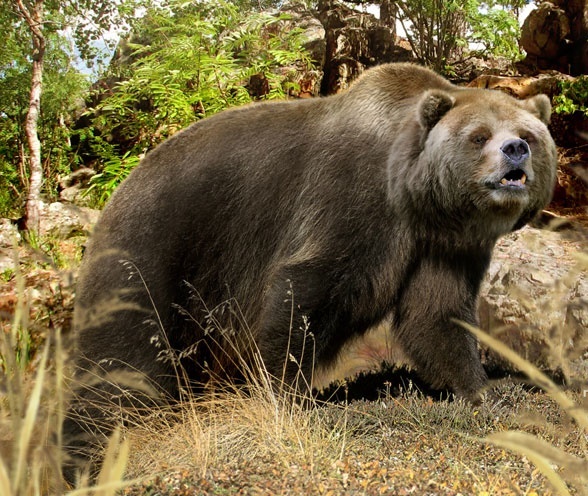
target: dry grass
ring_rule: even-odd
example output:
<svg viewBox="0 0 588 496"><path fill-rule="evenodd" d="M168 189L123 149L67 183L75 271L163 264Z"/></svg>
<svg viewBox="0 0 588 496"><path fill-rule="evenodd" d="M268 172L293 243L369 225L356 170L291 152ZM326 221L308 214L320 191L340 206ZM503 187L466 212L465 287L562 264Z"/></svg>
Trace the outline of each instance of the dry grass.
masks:
<svg viewBox="0 0 588 496"><path fill-rule="evenodd" d="M158 410L123 431L116 431L106 453L104 466L95 486L81 480L78 488L68 490L61 481L60 468L62 461L60 431L65 394L64 378L65 358L58 328L38 355L33 371L19 360L19 349L26 345L26 304L20 301L10 330L0 336L0 352L4 374L0 395L0 496L54 494L87 495L298 494L469 494L485 495L522 494L588 494L588 399L576 392L565 391L533 366L473 328L481 340L508 358L540 388L530 388L511 382L498 385L493 399L475 408L460 401L440 401L420 393L409 381L400 395L390 393L399 385L381 382L379 399L373 401L323 402L286 393L276 394L265 374L252 369L247 387L228 386L196 398L187 397L179 407ZM588 257L580 256L580 262L588 267Z"/></svg>
<svg viewBox="0 0 588 496"><path fill-rule="evenodd" d="M163 420L159 411L155 423L148 421L144 425L132 430L129 435L130 443L137 448L130 459L131 475L162 473L169 470L189 470L195 477L204 478L209 471L225 465L234 463L247 465L260 459L271 460L277 470L293 465L302 466L314 466L324 459L338 459L346 450L345 418L341 418L333 425L320 415L318 411L267 390L253 390L247 392L236 390L219 394L216 398L199 398L185 404L179 412L165 414Z"/></svg>
<svg viewBox="0 0 588 496"><path fill-rule="evenodd" d="M62 344L61 329L55 329L45 337L45 343L34 365L27 363L30 340L27 329L29 312L24 289L24 279L20 271L18 261L15 255L15 275L17 282L17 300L10 329L0 329L0 369L2 373L0 387L0 496L21 496L50 494L89 495L109 496L128 484L123 478L128 452L128 442L120 440L117 432L108 446L103 469L96 484L91 488L87 479L81 481L77 488L67 488L61 477L63 458L61 427L64 413L65 397L65 369L66 353Z"/></svg>
<svg viewBox="0 0 588 496"><path fill-rule="evenodd" d="M583 405L573 399L571 395L565 392L548 377L537 368L527 361L523 359L499 341L474 328L470 328L480 341L497 351L527 375L529 381L541 387L545 392L571 420L578 433L578 445L580 456L572 454L545 441L534 435L529 433L511 430L492 434L486 439L491 443L511 450L527 457L549 481L558 494L565 495L571 494L568 485L572 485L582 494L588 494L588 410L585 397ZM582 392L583 397L588 391L588 385Z"/></svg>
<svg viewBox="0 0 588 496"><path fill-rule="evenodd" d="M388 396L384 390L381 399L375 402L355 401L347 404L317 403L303 407L292 401L277 401L264 391L227 391L214 398L200 398L186 403L179 412L158 412L144 424L128 431L131 450L128 475L144 479L141 483L125 490L125 494L408 494L543 494L557 494L529 460L483 442L484 436L509 429L525 430L548 441L559 449L565 447L577 453L581 451L579 433L568 423L564 422L556 406L541 391L528 391L520 385L509 384L498 387L499 402L488 402L476 408L462 402L434 401L415 390L406 391L399 397ZM535 414L542 410L559 423L556 427L537 422Z"/></svg>

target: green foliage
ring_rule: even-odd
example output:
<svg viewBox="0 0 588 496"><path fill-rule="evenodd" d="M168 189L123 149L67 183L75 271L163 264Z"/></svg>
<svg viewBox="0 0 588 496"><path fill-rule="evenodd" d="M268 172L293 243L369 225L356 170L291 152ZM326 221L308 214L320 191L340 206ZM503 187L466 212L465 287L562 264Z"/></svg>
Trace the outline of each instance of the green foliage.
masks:
<svg viewBox="0 0 588 496"><path fill-rule="evenodd" d="M21 268L26 266L28 271L33 267L50 268L60 270L69 270L73 267L77 267L81 261L83 249L83 243L87 239L87 235L81 232L77 233L72 233L68 238L67 243L68 247L65 251L63 240L57 233L47 233L41 234L26 230L24 238L29 248L34 251L36 260L32 261L27 261L26 264L21 264Z"/></svg>
<svg viewBox="0 0 588 496"><path fill-rule="evenodd" d="M251 77L256 76L265 81L268 90L262 99L284 98L294 84L292 74L302 68L311 68L311 59L302 47L303 40L301 31L289 25L285 16L244 10L231 3L200 4L173 2L169 9L154 7L148 11L122 51L127 60L131 60L130 69L121 71L118 76L124 76L110 96L102 100L90 113L93 117L94 127L100 130L102 141L90 143L104 165L103 172L93 178L93 189L98 192L99 205L105 201L116 186L138 162L139 157L174 133L200 118L211 115L230 107L246 104L254 100L247 87ZM119 156L117 151L104 145L109 137L116 137L116 143L123 143Z"/></svg>
<svg viewBox="0 0 588 496"><path fill-rule="evenodd" d="M12 27L13 17L9 15L10 11L0 11L0 30L3 34L3 39L0 45L0 102L2 102L0 110L0 216L7 217L15 214L15 208L19 203L22 193L22 184L20 180L19 164L21 160L21 146L24 141L24 120L27 97L27 88L30 83L30 75L22 68L26 61L20 47L26 38L26 30L19 26ZM8 7L2 2L0 7Z"/></svg>
<svg viewBox="0 0 588 496"><path fill-rule="evenodd" d="M572 114L579 111L588 117L588 76L580 76L572 80L565 80L558 83L559 94L555 95L553 99L554 107L554 112L560 114Z"/></svg>
<svg viewBox="0 0 588 496"><path fill-rule="evenodd" d="M71 172L73 166L79 164L80 158L71 147L72 127L76 117L76 110L82 107L84 98L87 93L89 83L87 77L71 66L71 58L64 48L48 51L45 59L44 88L41 100L42 111L39 123L39 132L42 142L45 185L46 196L52 199L56 199L57 187L60 176Z"/></svg>
<svg viewBox="0 0 588 496"><path fill-rule="evenodd" d="M117 43L114 39L101 39L102 34L114 27L122 28L132 25L136 11L146 0L122 0L115 2L108 0L39 0L19 2L12 0L0 0L0 31L3 35L0 51L0 99L2 106L0 113L0 216L18 216L31 183L30 166L42 171L44 199L54 200L57 195L57 186L60 174L68 173L79 158L70 145L71 127L75 118L74 111L83 101L83 93L89 88L89 81L73 65L80 54L87 62L98 60L105 44ZM29 134L39 136L42 158L30 152L24 129L30 102L32 74L32 61L35 54L42 67L41 92L41 106L38 118L33 114ZM44 38L46 50L33 54L33 39L38 40ZM34 193L38 195L36 179Z"/></svg>
<svg viewBox="0 0 588 496"><path fill-rule="evenodd" d="M142 157L137 155L132 155L131 151L127 151L122 157L117 156L112 148L110 158L104 162L102 172L96 175L92 178L90 187L87 194L91 195L95 193L95 203L100 206L104 205L119 184L125 179L132 169L138 165Z"/></svg>
<svg viewBox="0 0 588 496"><path fill-rule="evenodd" d="M0 272L0 281L4 282L8 282L14 278L15 274L15 269L11 268L8 268Z"/></svg>
<svg viewBox="0 0 588 496"><path fill-rule="evenodd" d="M42 148L44 152L45 194L50 200L56 197L59 174L67 173L78 158L70 145L72 117L76 107L80 106L83 100L83 96L89 84L86 77L71 66L72 55L66 40L60 34L50 34L48 48L45 56L44 89L41 100L41 112L38 124ZM27 146L24 128L29 99L31 75L30 64L25 55L25 47L19 48L15 45L10 53L5 53L5 59L0 58L0 99L3 103L0 117L0 216L18 216L28 185Z"/></svg>
<svg viewBox="0 0 588 496"><path fill-rule="evenodd" d="M5 160L3 153L6 147L0 135L0 217L6 218L18 216L16 205L20 203L22 193L17 186L20 184L18 172L9 161Z"/></svg>
<svg viewBox="0 0 588 496"><path fill-rule="evenodd" d="M469 42L477 44L479 48L474 50L482 55L488 55L501 56L514 61L523 57L519 47L520 31L520 26L517 18L512 11L494 5L487 7L487 10L471 9L469 16L469 21L471 29L471 33L468 37Z"/></svg>
<svg viewBox="0 0 588 496"><path fill-rule="evenodd" d="M255 10L260 11L274 9L278 8L284 4L283 0L232 0L231 3L241 10L251 11Z"/></svg>
<svg viewBox="0 0 588 496"><path fill-rule="evenodd" d="M26 324L28 307L24 304L24 278L18 269L8 269L2 273L2 279L7 281L14 278L17 280L16 288L18 295L18 299L17 304L14 310L14 320L8 331L6 327L0 329L0 374L7 378L11 375L23 371L30 361L32 354L32 339Z"/></svg>
<svg viewBox="0 0 588 496"><path fill-rule="evenodd" d="M394 2L398 8L398 18L406 33L410 45L420 62L442 72L452 71L450 66L471 55L484 56L503 56L515 61L521 56L518 44L520 33L516 12L525 2L519 1L493 0L486 2L475 0L452 1L437 0L402 0ZM474 51L470 50L470 45L475 45Z"/></svg>

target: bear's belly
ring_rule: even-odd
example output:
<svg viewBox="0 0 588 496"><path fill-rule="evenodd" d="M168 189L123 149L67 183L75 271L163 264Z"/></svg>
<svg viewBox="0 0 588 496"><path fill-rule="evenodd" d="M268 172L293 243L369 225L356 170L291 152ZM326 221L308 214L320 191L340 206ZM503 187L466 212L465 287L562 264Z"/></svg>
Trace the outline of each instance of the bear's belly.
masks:
<svg viewBox="0 0 588 496"><path fill-rule="evenodd" d="M318 364L314 371L312 384L315 389L321 391L333 383L347 379L353 378L362 372L378 372L384 363L399 366L411 364L400 345L394 338L390 329L390 321L386 319L363 334L353 339L345 345L334 362L326 366Z"/></svg>

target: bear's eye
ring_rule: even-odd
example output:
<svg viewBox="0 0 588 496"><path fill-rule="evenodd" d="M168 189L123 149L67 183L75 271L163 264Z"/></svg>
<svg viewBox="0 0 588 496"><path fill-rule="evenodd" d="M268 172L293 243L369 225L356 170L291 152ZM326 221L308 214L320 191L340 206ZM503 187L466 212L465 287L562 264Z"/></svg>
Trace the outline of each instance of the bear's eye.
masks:
<svg viewBox="0 0 588 496"><path fill-rule="evenodd" d="M473 143L477 145L482 146L489 140L489 136L487 134L483 133L474 133L470 138Z"/></svg>
<svg viewBox="0 0 588 496"><path fill-rule="evenodd" d="M531 133L520 133L520 138L529 144L532 144L536 142L536 140L535 136Z"/></svg>

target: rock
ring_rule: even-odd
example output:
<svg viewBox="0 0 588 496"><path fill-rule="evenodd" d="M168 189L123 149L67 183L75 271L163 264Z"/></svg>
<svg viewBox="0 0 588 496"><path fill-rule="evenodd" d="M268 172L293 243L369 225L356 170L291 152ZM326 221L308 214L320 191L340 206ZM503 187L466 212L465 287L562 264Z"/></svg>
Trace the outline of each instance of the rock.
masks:
<svg viewBox="0 0 588 496"><path fill-rule="evenodd" d="M88 206L90 199L84 196L87 189L92 178L96 173L93 169L87 167L83 167L78 169L62 179L59 183L59 199L64 202L74 203L81 206Z"/></svg>
<svg viewBox="0 0 588 496"><path fill-rule="evenodd" d="M303 45L305 49L309 52L313 60L321 67L324 63L326 46L325 37L325 29L321 23L303 3L294 2L292 3L287 3L279 9L281 14L286 14L291 18L286 22L294 28L302 30L305 41Z"/></svg>
<svg viewBox="0 0 588 496"><path fill-rule="evenodd" d="M552 97L560 92L559 87L560 82L573 80L573 77L554 71L547 71L534 76L509 77L485 74L476 78L467 85L468 87L492 89L500 90L518 98L525 99L540 94L545 94Z"/></svg>
<svg viewBox="0 0 588 496"><path fill-rule="evenodd" d="M11 219L0 219L0 273L14 269L14 249L22 239L17 226Z"/></svg>
<svg viewBox="0 0 588 496"><path fill-rule="evenodd" d="M576 76L587 73L588 67L588 12L585 1L577 0L553 0L552 2L542 1L536 9L531 12L524 22L521 31L521 44L527 53L526 59L517 65L521 71L533 73L537 70L553 69Z"/></svg>
<svg viewBox="0 0 588 496"><path fill-rule="evenodd" d="M546 371L570 375L570 366L574 367L574 362L585 362L588 357L588 257L586 250L586 238L574 240L564 232L556 232L526 227L503 238L497 245L481 293L479 311L481 328L508 345L520 355ZM485 350L487 365L513 371L513 366L490 350Z"/></svg>
<svg viewBox="0 0 588 496"><path fill-rule="evenodd" d="M87 167L83 167L74 171L70 174L62 178L59 183L59 187L62 189L66 189L76 185L80 185L84 187L88 186L92 178L96 173L93 169Z"/></svg>
<svg viewBox="0 0 588 496"><path fill-rule="evenodd" d="M17 225L10 219L0 219L0 249L11 248L21 240L21 236L18 230Z"/></svg>
<svg viewBox="0 0 588 496"><path fill-rule="evenodd" d="M78 259L81 242L77 235L87 236L100 215L100 211L67 203L57 203L43 204L41 213L40 226L40 244L44 243L43 238L48 236L54 238L53 243L57 241L59 257L69 264ZM15 222L9 219L0 219L0 274L10 271L8 275L16 270L18 263L35 261L44 264L53 265L55 261L40 249L26 243L22 243L22 237Z"/></svg>
<svg viewBox="0 0 588 496"><path fill-rule="evenodd" d="M569 20L564 10L549 2L542 2L537 9L530 12L523 24L521 32L521 45L528 54L542 59L553 60L557 59L562 53L565 44L565 40L571 33Z"/></svg>
<svg viewBox="0 0 588 496"><path fill-rule="evenodd" d="M320 22L302 2L293 2L282 5L279 10L271 13L276 16L282 16L279 22L263 28L265 32L273 34L286 33L295 30L301 30L302 45L308 52L316 67L322 68L325 56L325 30ZM285 66L274 70L289 83L288 96L296 98L307 98L319 96L322 71L306 67L300 65ZM270 80L264 72L251 75L245 86L252 98L259 99L271 92Z"/></svg>
<svg viewBox="0 0 588 496"><path fill-rule="evenodd" d="M99 216L100 211L68 203L55 202L50 204L44 204L43 206L40 224L40 235L51 235L63 239L65 239L77 234L89 234L92 228Z"/></svg>
<svg viewBox="0 0 588 496"><path fill-rule="evenodd" d="M350 83L368 67L380 64L385 62L413 60L412 51L402 45L401 41L395 36L395 29L385 25L374 16L368 13L363 13L332 0L321 0L318 5L318 17L325 29L326 49L321 94L326 95L340 92L348 87Z"/></svg>
<svg viewBox="0 0 588 496"><path fill-rule="evenodd" d="M570 73L575 76L586 74L588 70L588 9L585 0L558 0L558 6L565 8L570 22L571 36L570 34L571 41L569 49L570 55Z"/></svg>

